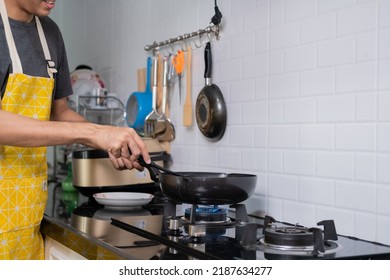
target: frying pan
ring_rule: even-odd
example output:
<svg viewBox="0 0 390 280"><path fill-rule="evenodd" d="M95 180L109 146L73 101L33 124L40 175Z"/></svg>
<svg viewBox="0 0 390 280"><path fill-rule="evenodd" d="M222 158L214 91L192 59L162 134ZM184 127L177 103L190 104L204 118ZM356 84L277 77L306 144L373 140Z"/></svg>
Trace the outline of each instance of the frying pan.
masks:
<svg viewBox="0 0 390 280"><path fill-rule="evenodd" d="M206 205L222 205L239 203L247 199L254 193L257 180L257 175L234 173L229 174L225 173L199 172L173 172L152 162L148 165L140 156L138 160L140 164L147 168L153 181L160 182L160 188L165 195L174 201L182 203ZM162 170L165 172L158 172Z"/></svg>
<svg viewBox="0 0 390 280"><path fill-rule="evenodd" d="M198 127L204 136L208 137L211 140L217 141L221 139L225 131L226 126L227 112L225 102L222 94L218 86L211 83L212 63L211 45L209 41L206 45L204 54L205 64L205 70L204 75L205 81L205 85L197 97L195 114Z"/></svg>
<svg viewBox="0 0 390 280"><path fill-rule="evenodd" d="M144 92L133 92L130 96L127 101L126 110L126 121L128 126L133 128L139 131L143 131L145 118L152 110L152 94L150 82L151 76L152 58L148 56L147 60L146 83L146 88Z"/></svg>

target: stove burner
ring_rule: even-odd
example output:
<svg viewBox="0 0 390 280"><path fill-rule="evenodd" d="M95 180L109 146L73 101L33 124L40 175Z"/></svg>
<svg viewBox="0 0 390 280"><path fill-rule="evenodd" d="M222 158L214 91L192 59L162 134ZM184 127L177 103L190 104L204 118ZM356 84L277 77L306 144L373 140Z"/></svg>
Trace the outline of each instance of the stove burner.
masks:
<svg viewBox="0 0 390 280"><path fill-rule="evenodd" d="M194 212L193 208L189 208L185 209L185 219L192 221L196 223L200 223L205 222L203 223L218 222L225 222L227 219L227 211L228 210L217 207L196 207ZM195 215L192 218L191 215Z"/></svg>
<svg viewBox="0 0 390 280"><path fill-rule="evenodd" d="M337 243L333 243L329 240L337 240L337 234L335 229L334 220L326 220L316 223L325 227L323 231L319 228L314 227L308 228L296 225L294 226L279 226L274 218L270 216L266 216L265 218L263 231L264 237L261 241L265 246L282 251L289 250L300 251L306 251L310 250L312 256L318 256L326 252L327 249L332 249L335 245L337 248Z"/></svg>
<svg viewBox="0 0 390 280"><path fill-rule="evenodd" d="M279 246L298 247L305 247L314 245L314 241L313 232L310 232L308 228L301 227L295 226L297 227L273 227L265 229L265 237L264 242L267 244Z"/></svg>

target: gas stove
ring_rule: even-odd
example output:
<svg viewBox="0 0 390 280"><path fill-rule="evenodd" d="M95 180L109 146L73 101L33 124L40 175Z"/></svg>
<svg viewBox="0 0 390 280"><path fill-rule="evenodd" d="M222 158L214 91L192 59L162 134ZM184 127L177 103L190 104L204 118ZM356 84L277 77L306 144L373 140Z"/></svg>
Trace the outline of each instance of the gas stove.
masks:
<svg viewBox="0 0 390 280"><path fill-rule="evenodd" d="M306 227L277 221L270 215L259 217L247 214L245 204L232 205L228 207L216 205L186 205L171 201L167 201L161 208L158 214L162 217L161 234L157 234L115 218L111 218L111 224L117 227L151 241L163 245L163 249L151 259L184 259L247 260L266 259L270 260L289 259L303 260L315 259L390 259L390 246L353 237L337 234L335 222L331 219L317 222L317 227ZM151 207L155 210L156 206L152 204L145 207Z"/></svg>

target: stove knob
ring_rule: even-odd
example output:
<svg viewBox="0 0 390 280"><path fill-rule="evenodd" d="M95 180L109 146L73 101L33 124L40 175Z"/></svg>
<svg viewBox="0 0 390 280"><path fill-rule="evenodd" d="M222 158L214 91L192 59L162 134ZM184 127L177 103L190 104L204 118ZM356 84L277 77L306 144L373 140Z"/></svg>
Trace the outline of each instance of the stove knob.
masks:
<svg viewBox="0 0 390 280"><path fill-rule="evenodd" d="M179 218L175 217L173 219L172 217L169 221L169 230L173 230L173 231L181 229L180 228L180 222Z"/></svg>
<svg viewBox="0 0 390 280"><path fill-rule="evenodd" d="M168 236L169 240L176 242L179 242L179 236L170 236L172 235ZM179 253L175 248L169 247L169 253L175 255Z"/></svg>
<svg viewBox="0 0 390 280"><path fill-rule="evenodd" d="M197 250L204 253L206 252L206 245L205 243L199 244L201 243L189 243L188 246L193 249ZM188 259L191 260L195 260L197 259L189 256Z"/></svg>
<svg viewBox="0 0 390 280"><path fill-rule="evenodd" d="M201 239L205 237L206 235L206 227L203 225L189 225L188 232L191 237L197 239Z"/></svg>

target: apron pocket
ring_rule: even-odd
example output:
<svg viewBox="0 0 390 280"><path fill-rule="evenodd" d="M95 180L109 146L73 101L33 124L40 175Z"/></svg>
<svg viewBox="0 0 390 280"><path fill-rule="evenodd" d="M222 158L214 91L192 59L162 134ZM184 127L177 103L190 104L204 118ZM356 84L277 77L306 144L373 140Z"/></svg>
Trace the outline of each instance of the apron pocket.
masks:
<svg viewBox="0 0 390 280"><path fill-rule="evenodd" d="M0 232L6 232L30 227L39 225L43 217L47 199L47 177L40 177L36 178L6 180L0 184L0 201L5 202L0 204Z"/></svg>

